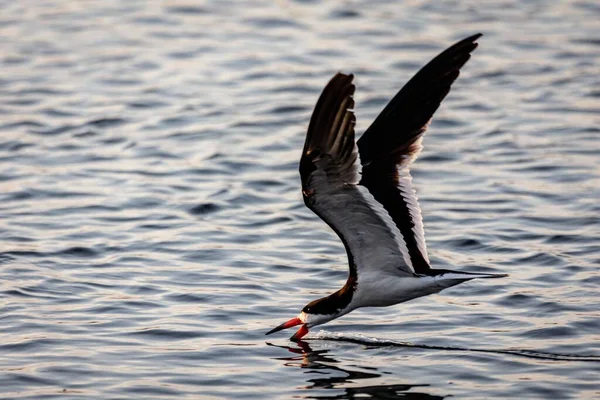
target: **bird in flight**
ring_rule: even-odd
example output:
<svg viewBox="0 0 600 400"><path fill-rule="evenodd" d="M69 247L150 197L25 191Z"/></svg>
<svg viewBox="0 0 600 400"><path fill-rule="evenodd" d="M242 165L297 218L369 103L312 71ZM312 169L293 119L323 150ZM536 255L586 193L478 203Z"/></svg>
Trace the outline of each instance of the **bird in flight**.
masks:
<svg viewBox="0 0 600 400"><path fill-rule="evenodd" d="M445 50L426 65L398 92L356 143L354 131L355 121L353 94L355 90L352 74L337 73L325 87L312 114L299 167L304 203L335 231L345 246L349 264L349 276L343 288L328 296L308 303L297 316L269 331L267 335L293 326L302 325L290 340L299 341L313 327L340 317L360 307L385 307L432 294L475 278L499 278L507 275L463 272L432 268L427 253L421 210L411 183L409 167L422 149L422 137L433 115L459 75L459 70L469 59L482 34L477 34L462 40Z"/></svg>

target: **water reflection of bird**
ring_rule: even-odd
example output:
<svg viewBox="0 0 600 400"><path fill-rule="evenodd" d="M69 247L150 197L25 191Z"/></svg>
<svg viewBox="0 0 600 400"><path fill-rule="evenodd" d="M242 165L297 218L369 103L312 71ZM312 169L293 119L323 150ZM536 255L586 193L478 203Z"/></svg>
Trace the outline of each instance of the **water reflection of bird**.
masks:
<svg viewBox="0 0 600 400"><path fill-rule="evenodd" d="M335 394L327 395L307 396L307 398L320 399L350 399L361 398L394 399L398 398L432 400L445 398L440 396L432 395L422 392L418 388L425 388L429 385L401 384L382 384L360 385L361 381L374 380L383 376L369 365L369 372L360 371L357 369L366 369L356 365L352 366L353 370L340 367L341 363L330 355L328 350L320 350L314 351L306 341L297 341L298 347L268 345L285 349L298 356L278 359L285 361L285 366L296 366L312 372L311 377L317 373L318 377L307 379L308 385L304 389L327 389L336 391Z"/></svg>
<svg viewBox="0 0 600 400"><path fill-rule="evenodd" d="M311 302L303 308L299 315L271 330L268 334L298 325L302 326L291 339L298 340L308 333L309 328L338 318L360 307L389 306L438 292L444 289L475 278L496 278L504 275L432 269L427 254L421 212L411 181L409 166L421 150L422 137L430 120L459 74L459 70L469 59L481 34L476 34L457 43L440 54L419 71L396 95L356 143L354 137L355 124L352 75L336 74L326 86L317 103L310 122L300 164L300 170L304 202L338 234L345 247L349 261L349 277L343 288L328 296Z"/></svg>

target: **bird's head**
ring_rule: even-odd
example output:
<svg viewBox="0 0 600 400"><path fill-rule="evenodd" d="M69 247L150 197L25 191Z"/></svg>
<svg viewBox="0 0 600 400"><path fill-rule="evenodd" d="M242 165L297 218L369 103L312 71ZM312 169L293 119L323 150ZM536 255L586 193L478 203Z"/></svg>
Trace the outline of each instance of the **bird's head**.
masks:
<svg viewBox="0 0 600 400"><path fill-rule="evenodd" d="M293 327L298 325L302 325L300 328L289 340L298 341L309 332L309 328L328 322L344 314L338 309L336 309L332 301L331 296L329 296L312 302L306 305L298 315L268 332L265 334L268 335L277 332L281 330Z"/></svg>

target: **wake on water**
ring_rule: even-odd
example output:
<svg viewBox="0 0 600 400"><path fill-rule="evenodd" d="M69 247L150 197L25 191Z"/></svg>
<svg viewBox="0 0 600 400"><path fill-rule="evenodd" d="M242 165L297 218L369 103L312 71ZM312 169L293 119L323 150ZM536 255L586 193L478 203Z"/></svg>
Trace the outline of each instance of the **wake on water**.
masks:
<svg viewBox="0 0 600 400"><path fill-rule="evenodd" d="M590 355L581 355L561 354L537 351L538 350L519 349L515 348L507 349L466 348L461 347L441 346L421 344L415 344L407 342L401 342L384 339L373 338L358 334L339 333L329 332L322 330L304 339L308 341L335 341L358 344L370 347L418 348L422 349L452 351L473 352L499 354L505 354L530 358L559 361L600 362L600 356Z"/></svg>

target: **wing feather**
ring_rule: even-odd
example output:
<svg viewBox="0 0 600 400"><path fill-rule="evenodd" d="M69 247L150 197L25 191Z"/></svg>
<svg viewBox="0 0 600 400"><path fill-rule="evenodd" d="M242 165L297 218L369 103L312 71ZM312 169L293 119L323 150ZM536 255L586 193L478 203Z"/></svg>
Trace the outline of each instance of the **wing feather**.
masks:
<svg viewBox="0 0 600 400"><path fill-rule="evenodd" d="M361 166L354 137L355 116L352 110L355 102L352 98L355 88L352 82L353 76L339 73L333 77L324 90L316 105L309 127L300 166L302 189L305 204L330 226L342 240L349 258L350 274L355 276L375 272L385 272L395 275L414 275L408 251L401 234L386 210L373 196L366 187L359 186Z"/></svg>
<svg viewBox="0 0 600 400"><path fill-rule="evenodd" d="M405 241L414 270L420 274L426 273L431 269L426 247L421 211L412 183L409 167L422 149L421 140L430 120L442 101L449 92L452 84L458 77L460 68L470 59L470 53L478 46L475 42L482 34L476 34L458 42L441 53L420 70L395 96L357 142L362 163L362 177L360 184L368 188L376 200L386 209Z"/></svg>

